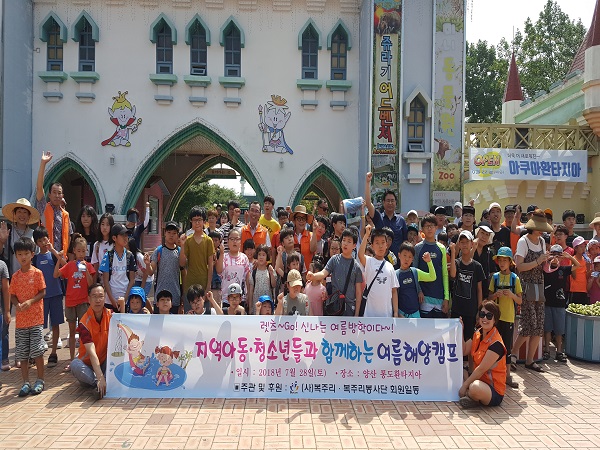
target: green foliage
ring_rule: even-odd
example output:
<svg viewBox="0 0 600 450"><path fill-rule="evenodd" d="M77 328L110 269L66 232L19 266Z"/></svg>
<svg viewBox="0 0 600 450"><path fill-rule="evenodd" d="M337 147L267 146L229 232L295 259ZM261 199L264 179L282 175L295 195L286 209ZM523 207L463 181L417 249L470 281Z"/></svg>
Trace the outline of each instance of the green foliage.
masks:
<svg viewBox="0 0 600 450"><path fill-rule="evenodd" d="M193 206L199 205L211 210L214 204L219 203L225 206L229 200L234 200L238 202L242 208L247 207L248 204L244 197L234 192L234 190L216 185L212 185L200 178L192 184L179 203L174 214L174 220L179 222L186 223L189 212Z"/></svg>

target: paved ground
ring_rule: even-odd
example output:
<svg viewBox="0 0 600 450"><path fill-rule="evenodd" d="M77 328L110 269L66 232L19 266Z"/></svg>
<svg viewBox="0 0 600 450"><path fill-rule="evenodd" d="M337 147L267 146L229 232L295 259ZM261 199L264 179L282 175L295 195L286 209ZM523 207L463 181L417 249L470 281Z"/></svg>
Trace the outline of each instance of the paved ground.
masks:
<svg viewBox="0 0 600 450"><path fill-rule="evenodd" d="M463 411L454 403L328 400L269 400L181 399L169 400L147 399L106 399L95 401L92 391L80 388L68 373L63 372L68 349L58 351L60 360L58 367L47 369L45 392L36 397L18 398L16 394L21 385L20 372L15 369L0 373L0 448L124 448L181 449L185 448L240 449L349 448L406 448L419 449L442 448L600 448L600 430L598 426L600 389L600 366L574 361L564 365L551 361L543 365L548 371L543 374L532 373L520 365L515 377L521 384L519 390L509 390L501 407Z"/></svg>

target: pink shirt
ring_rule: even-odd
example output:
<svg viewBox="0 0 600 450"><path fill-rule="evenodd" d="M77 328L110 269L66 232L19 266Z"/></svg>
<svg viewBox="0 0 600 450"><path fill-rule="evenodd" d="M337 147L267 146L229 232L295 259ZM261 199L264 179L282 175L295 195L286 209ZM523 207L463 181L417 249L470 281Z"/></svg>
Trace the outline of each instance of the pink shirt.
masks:
<svg viewBox="0 0 600 450"><path fill-rule="evenodd" d="M322 284L314 285L310 282L305 285L304 292L307 296L309 300L311 315L316 316L323 316L323 302L326 297L326 288Z"/></svg>

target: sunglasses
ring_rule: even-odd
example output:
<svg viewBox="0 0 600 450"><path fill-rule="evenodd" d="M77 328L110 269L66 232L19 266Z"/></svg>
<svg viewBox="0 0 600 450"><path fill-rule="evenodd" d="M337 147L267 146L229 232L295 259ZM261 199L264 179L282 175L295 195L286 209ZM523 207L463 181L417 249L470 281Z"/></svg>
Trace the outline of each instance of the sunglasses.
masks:
<svg viewBox="0 0 600 450"><path fill-rule="evenodd" d="M491 320L494 316L494 314L490 312L487 312L482 310L480 311L479 312L479 318L484 318L484 316L487 320Z"/></svg>

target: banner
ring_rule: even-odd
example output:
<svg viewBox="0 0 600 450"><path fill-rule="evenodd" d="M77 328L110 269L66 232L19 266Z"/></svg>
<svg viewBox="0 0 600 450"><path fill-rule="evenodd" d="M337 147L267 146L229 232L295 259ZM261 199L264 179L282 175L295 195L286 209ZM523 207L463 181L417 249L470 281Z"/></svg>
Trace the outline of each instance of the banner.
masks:
<svg viewBox="0 0 600 450"><path fill-rule="evenodd" d="M400 140L399 131L400 63L400 41L402 22L402 5L401 0L375 0L374 5L374 26L373 51L374 59L373 72L372 137L371 167L374 174L372 184L372 201L376 207L380 207L382 202L381 195L388 188L398 193L399 187L399 150Z"/></svg>
<svg viewBox="0 0 600 450"><path fill-rule="evenodd" d="M587 182L587 171L588 152L584 150L547 150L523 149L475 148L471 146L469 154L469 168L471 180L527 180L532 179L548 181Z"/></svg>
<svg viewBox="0 0 600 450"><path fill-rule="evenodd" d="M462 382L462 331L458 319L420 319L303 317L299 316L218 316L114 314L110 325L107 370L107 397L176 398L294 398L365 399L420 401L456 401Z"/></svg>
<svg viewBox="0 0 600 450"><path fill-rule="evenodd" d="M437 191L454 191L446 203L439 206L452 206L454 202L460 200L460 192L462 187L461 176L461 162L463 142L464 104L463 78L464 70L465 39L464 34L464 2L452 0L435 0L435 66L434 111L433 125L434 131L434 141L432 145L433 160L432 187L432 199L436 196Z"/></svg>

